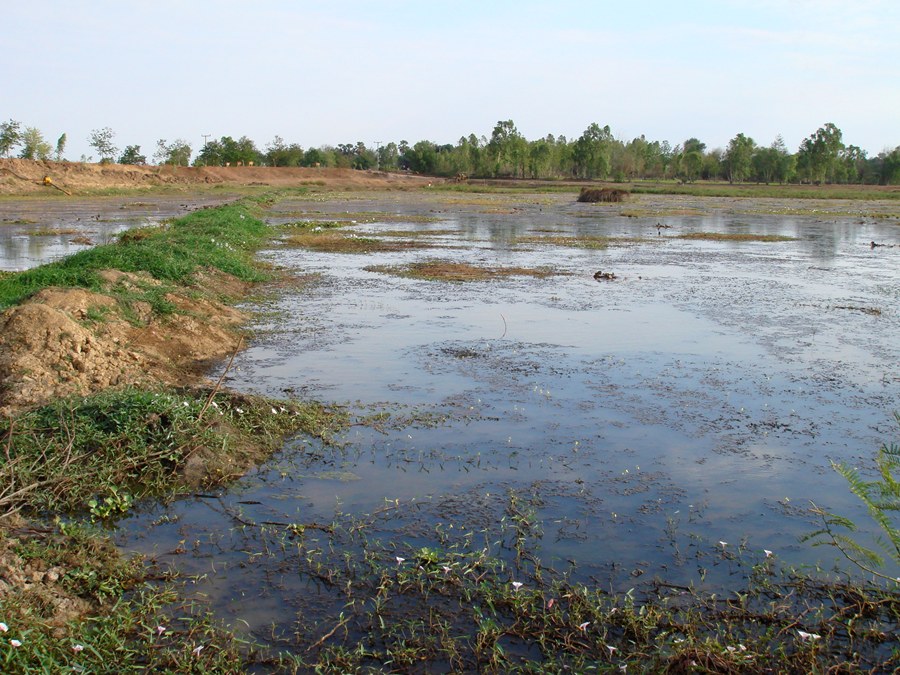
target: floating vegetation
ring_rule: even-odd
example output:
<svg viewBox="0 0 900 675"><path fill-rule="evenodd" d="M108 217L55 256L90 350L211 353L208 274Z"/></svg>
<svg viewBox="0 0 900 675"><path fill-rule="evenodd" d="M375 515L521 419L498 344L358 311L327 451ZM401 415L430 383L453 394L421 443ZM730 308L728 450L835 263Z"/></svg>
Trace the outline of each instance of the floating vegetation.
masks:
<svg viewBox="0 0 900 675"><path fill-rule="evenodd" d="M542 278L563 274L562 272L546 268L502 267L487 267L449 261L437 260L430 260L398 266L380 265L366 267L365 270L403 277L435 281L449 281L458 282L481 281L504 277L517 276L526 276Z"/></svg>
<svg viewBox="0 0 900 675"><path fill-rule="evenodd" d="M515 245L531 244L548 245L572 248L591 249L600 250L608 248L612 244L620 244L638 243L646 240L638 238L610 237L595 235L536 235L532 236L516 237Z"/></svg>
<svg viewBox="0 0 900 675"><path fill-rule="evenodd" d="M746 233L724 233L702 232L694 232L677 235L676 238L690 240L728 241L757 242L778 242L793 241L797 238L781 235L756 234Z"/></svg>
<svg viewBox="0 0 900 675"><path fill-rule="evenodd" d="M320 232L313 231L289 236L284 241L289 244L320 252L361 254L379 252L393 252L410 249L429 247L431 245L420 242L410 241L386 241L376 238L336 232Z"/></svg>

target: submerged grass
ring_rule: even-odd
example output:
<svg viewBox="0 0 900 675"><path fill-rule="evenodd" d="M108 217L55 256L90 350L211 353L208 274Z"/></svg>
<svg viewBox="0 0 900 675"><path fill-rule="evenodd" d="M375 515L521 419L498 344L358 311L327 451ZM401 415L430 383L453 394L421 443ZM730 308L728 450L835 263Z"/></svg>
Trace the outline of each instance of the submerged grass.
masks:
<svg viewBox="0 0 900 675"><path fill-rule="evenodd" d="M409 278L436 281L467 282L476 281L482 281L511 276L529 276L539 278L544 278L564 273L547 268L501 267L486 267L464 263L440 260L429 260L398 266L382 265L368 266L365 270Z"/></svg>
<svg viewBox="0 0 900 675"><path fill-rule="evenodd" d="M795 237L780 235L740 233L691 232L675 236L679 239L694 240L725 241L758 242L776 242L795 241Z"/></svg>

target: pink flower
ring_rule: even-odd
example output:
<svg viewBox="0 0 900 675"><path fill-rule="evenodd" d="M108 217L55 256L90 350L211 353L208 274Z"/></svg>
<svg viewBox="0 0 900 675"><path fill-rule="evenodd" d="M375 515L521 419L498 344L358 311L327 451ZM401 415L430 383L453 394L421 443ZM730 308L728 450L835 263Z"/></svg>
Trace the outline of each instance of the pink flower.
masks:
<svg viewBox="0 0 900 675"><path fill-rule="evenodd" d="M84 650L84 646L80 644L76 644L72 646L72 650L77 653L82 651Z"/></svg>
<svg viewBox="0 0 900 675"><path fill-rule="evenodd" d="M6 633L9 629L6 623L0 622L0 632Z"/></svg>
<svg viewBox="0 0 900 675"><path fill-rule="evenodd" d="M12 647L17 648L21 646L22 644L19 640L15 639L10 639L10 643Z"/></svg>
<svg viewBox="0 0 900 675"><path fill-rule="evenodd" d="M162 625L158 625L156 629L157 635L162 635L167 629L166 627Z"/></svg>

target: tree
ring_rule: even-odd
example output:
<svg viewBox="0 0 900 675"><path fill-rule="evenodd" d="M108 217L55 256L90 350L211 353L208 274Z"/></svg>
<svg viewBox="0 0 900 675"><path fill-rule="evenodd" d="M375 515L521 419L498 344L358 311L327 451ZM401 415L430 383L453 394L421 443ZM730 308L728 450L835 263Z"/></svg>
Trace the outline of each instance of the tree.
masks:
<svg viewBox="0 0 900 675"><path fill-rule="evenodd" d="M844 149L841 130L832 123L827 123L808 138L803 141L797 154L797 166L801 176L810 182L819 183L833 180L840 152Z"/></svg>
<svg viewBox="0 0 900 675"><path fill-rule="evenodd" d="M38 159L45 160L49 159L52 151L51 145L45 141L40 130L34 127L26 127L24 131L21 135L21 140L22 148L19 157L25 159Z"/></svg>
<svg viewBox="0 0 900 675"><path fill-rule="evenodd" d="M140 165L147 164L147 158L140 151L140 145L130 145L125 148L123 153L117 162L124 165Z"/></svg>
<svg viewBox="0 0 900 675"><path fill-rule="evenodd" d="M112 143L115 135L112 129L107 127L97 130L93 130L89 138L89 144L95 148L100 158L100 163L111 163L119 153L118 148Z"/></svg>
<svg viewBox="0 0 900 675"><path fill-rule="evenodd" d="M63 132L59 138L58 138L56 146L55 159L57 161L61 161L62 159L66 144L67 144L67 134Z"/></svg>
<svg viewBox="0 0 900 675"><path fill-rule="evenodd" d="M694 149L682 153L679 165L680 175L685 182L694 182L700 174L703 164L703 156L698 150Z"/></svg>
<svg viewBox="0 0 900 675"><path fill-rule="evenodd" d="M493 162L493 175L517 175L519 168L524 176L527 152L527 143L522 135L518 131L512 120L499 121L495 126L490 140L487 146L487 151Z"/></svg>
<svg viewBox="0 0 900 675"><path fill-rule="evenodd" d="M752 167L752 160L753 152L756 146L755 140L740 133L730 141L723 157L723 164L730 183L741 182L750 176Z"/></svg>
<svg viewBox="0 0 900 675"><path fill-rule="evenodd" d="M160 164L179 166L188 166L190 162L190 158L192 153L192 149L188 142L182 139L177 139L171 143L167 143L165 139L161 139L157 141L157 150L154 154L154 159Z"/></svg>
<svg viewBox="0 0 900 675"><path fill-rule="evenodd" d="M21 142L21 126L19 122L10 119L9 121L0 124L0 155L9 157L13 148L17 147Z"/></svg>
<svg viewBox="0 0 900 675"><path fill-rule="evenodd" d="M592 123L575 142L573 150L573 158L575 162L575 170L578 176L585 178L604 178L609 175L611 147L613 139L609 125L602 128L596 123Z"/></svg>

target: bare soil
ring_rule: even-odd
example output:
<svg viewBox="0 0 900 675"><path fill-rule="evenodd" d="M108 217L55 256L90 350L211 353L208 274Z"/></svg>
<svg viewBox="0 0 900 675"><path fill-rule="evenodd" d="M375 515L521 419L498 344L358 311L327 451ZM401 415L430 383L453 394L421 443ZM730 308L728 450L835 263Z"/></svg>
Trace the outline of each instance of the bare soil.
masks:
<svg viewBox="0 0 900 675"><path fill-rule="evenodd" d="M0 314L0 414L7 414L63 396L96 392L109 387L149 383L193 384L203 379L202 374L212 361L223 358L237 349L240 341L239 325L247 318L243 313L202 293L191 292L215 289L215 298L223 294L238 297L246 291L246 284L226 275L209 273L198 278L196 288L177 293L171 292L165 298L178 309L167 317L152 314L150 306L136 305L137 320L127 321L113 296L80 289L44 289L25 303ZM150 277L109 270L103 274L107 286L158 283Z"/></svg>
<svg viewBox="0 0 900 675"><path fill-rule="evenodd" d="M205 185L238 186L252 186L269 185L275 187L318 185L338 189L393 188L397 189L423 187L436 179L407 174L327 168L273 167L242 166L236 167L190 167L102 164L22 160L18 159L0 159L0 195L23 195L56 193L58 189L74 194L113 189L143 189L162 186L193 188ZM44 184L44 177L49 177L51 185Z"/></svg>

